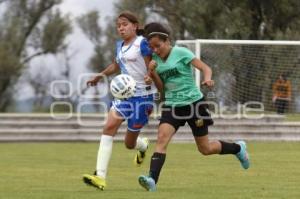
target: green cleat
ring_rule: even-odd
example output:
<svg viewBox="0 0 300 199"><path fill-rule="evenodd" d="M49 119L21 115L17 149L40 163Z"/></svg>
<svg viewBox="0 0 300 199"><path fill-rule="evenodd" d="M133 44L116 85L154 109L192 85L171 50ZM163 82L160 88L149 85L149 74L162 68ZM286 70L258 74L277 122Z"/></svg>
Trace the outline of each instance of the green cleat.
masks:
<svg viewBox="0 0 300 199"><path fill-rule="evenodd" d="M134 164L137 166L141 166L141 165L143 162L146 156L146 153L148 149L149 145L149 139L147 138L143 138L143 142L144 140L147 144L147 148L146 151L142 152L143 151L137 151L137 153L134 158Z"/></svg>
<svg viewBox="0 0 300 199"><path fill-rule="evenodd" d="M235 143L238 144L239 144L241 149L239 153L236 154L236 156L240 162L242 166L244 169L248 169L250 167L249 154L247 152L246 147L246 143L243 141L239 141Z"/></svg>
<svg viewBox="0 0 300 199"><path fill-rule="evenodd" d="M101 177L94 175L85 174L84 176L83 174L83 179L84 183L90 186L96 187L97 188L103 191L106 186L106 184L105 179L102 179Z"/></svg>
<svg viewBox="0 0 300 199"><path fill-rule="evenodd" d="M140 176L139 176L138 180L140 185L148 191L153 192L157 191L156 190L156 185L154 179L148 176L142 175Z"/></svg>

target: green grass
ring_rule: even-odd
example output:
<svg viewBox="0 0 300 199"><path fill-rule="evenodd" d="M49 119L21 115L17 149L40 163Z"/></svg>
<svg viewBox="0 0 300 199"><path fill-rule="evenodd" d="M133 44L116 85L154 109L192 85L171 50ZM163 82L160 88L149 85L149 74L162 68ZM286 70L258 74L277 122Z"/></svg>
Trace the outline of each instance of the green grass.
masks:
<svg viewBox="0 0 300 199"><path fill-rule="evenodd" d="M248 147L251 154L252 166L247 172L243 170L234 156L223 156L217 155L205 157L198 153L194 144L170 144L166 162L162 172L158 186L158 191L154 193L147 192L138 185L137 180L138 175L148 173L149 161L153 148L151 148L147 160L143 166L139 168L134 167L132 161L135 151L128 151L120 142L114 145L113 154L107 181L108 185L107 189L103 192L87 186L82 183L81 174L94 172L98 143L0 143L0 199L13 199L17 198L24 199L81 199L85 198L94 199L120 199L124 198L137 199L159 198L164 199L168 198L177 199L195 198L200 199L268 199L300 199L300 144L296 142L249 142Z"/></svg>
<svg viewBox="0 0 300 199"><path fill-rule="evenodd" d="M285 121L292 122L299 122L300 120L300 114L298 114L294 113L296 114L287 114L285 120Z"/></svg>

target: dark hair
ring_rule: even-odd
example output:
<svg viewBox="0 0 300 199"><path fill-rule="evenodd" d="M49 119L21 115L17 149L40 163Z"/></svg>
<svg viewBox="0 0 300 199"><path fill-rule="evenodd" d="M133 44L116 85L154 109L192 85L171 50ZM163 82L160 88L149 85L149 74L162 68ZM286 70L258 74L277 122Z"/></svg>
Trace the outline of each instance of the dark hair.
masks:
<svg viewBox="0 0 300 199"><path fill-rule="evenodd" d="M170 34L169 30L162 25L163 24L153 22L146 25L144 29L145 33L144 35L149 41L152 37L156 36L160 39L164 41L165 41L170 38Z"/></svg>
<svg viewBox="0 0 300 199"><path fill-rule="evenodd" d="M139 22L137 17L136 16L136 15L129 11L125 11L121 13L120 13L118 17L119 18L123 17L124 18L125 18L132 23L137 25L136 34L139 35L143 35L144 33L144 29L139 29Z"/></svg>
<svg viewBox="0 0 300 199"><path fill-rule="evenodd" d="M278 75L278 79L282 78L284 81L287 81L287 76L289 76L285 73L281 73Z"/></svg>

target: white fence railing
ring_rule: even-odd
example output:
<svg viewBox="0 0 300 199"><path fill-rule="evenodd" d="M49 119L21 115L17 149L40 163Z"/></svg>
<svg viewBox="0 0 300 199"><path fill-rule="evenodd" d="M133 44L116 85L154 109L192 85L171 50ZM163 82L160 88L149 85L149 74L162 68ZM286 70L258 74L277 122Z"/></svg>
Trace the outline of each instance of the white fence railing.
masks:
<svg viewBox="0 0 300 199"><path fill-rule="evenodd" d="M67 120L57 119L53 119L49 114L0 114L0 141L84 141L98 141L100 137L103 125L105 122L105 116L95 115L92 114L79 116L81 123L78 122L79 115L75 115ZM215 119L215 124L209 128L209 135L211 139L238 140L275 141L300 141L300 122L283 122L283 117L273 116L266 116L260 120L254 119ZM186 125L185 127L181 127L176 134L173 140L175 142L188 142L194 140L189 127ZM143 129L142 134L148 137L152 140L156 140L157 129L159 121L157 119L151 118L149 124ZM124 134L126 131L126 122L121 127L115 139L115 140L119 141L124 139Z"/></svg>

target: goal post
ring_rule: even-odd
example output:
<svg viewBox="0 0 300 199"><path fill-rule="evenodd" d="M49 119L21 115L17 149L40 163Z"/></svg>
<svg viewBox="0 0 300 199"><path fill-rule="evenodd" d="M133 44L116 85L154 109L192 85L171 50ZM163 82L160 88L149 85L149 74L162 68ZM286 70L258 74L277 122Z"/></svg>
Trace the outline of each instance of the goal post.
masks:
<svg viewBox="0 0 300 199"><path fill-rule="evenodd" d="M230 108L235 108L237 103L243 104L253 100L264 104L267 111L274 111L275 107L272 101L272 85L280 74L284 74L291 83L292 87L292 95L288 110L292 113L300 112L300 41L281 41L259 40L222 40L200 39L194 40L177 40L175 44L187 47L195 53L196 57L201 59L211 67L213 71L213 78L216 82L215 93L220 104ZM201 81L201 76L200 71L195 70L195 82L200 89Z"/></svg>

